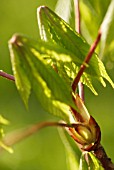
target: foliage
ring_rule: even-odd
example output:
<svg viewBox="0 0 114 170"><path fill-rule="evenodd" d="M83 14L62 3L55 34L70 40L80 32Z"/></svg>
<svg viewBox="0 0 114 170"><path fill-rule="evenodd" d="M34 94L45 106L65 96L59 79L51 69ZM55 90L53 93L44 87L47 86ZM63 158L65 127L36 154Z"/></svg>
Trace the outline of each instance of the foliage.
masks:
<svg viewBox="0 0 114 170"><path fill-rule="evenodd" d="M9 123L9 121L4 118L4 117L0 115L0 147L1 147L6 150L10 153L14 153L13 152L12 148L11 148L4 143L3 139L5 135L3 127L3 125L8 125Z"/></svg>
<svg viewBox="0 0 114 170"><path fill-rule="evenodd" d="M11 61L16 84L18 90L27 108L28 106L28 100L32 90L33 90L44 109L48 112L52 114L61 118L66 122L70 123L74 123L76 121L73 115L69 110L71 108L75 109L76 111L80 113L79 108L75 104L72 98L74 94L72 91L71 85L79 70L82 63L87 67L81 78L81 82L87 86L95 94L97 94L96 90L93 85L96 80L100 82L103 86L107 86L104 80L107 80L112 86L114 89L114 84L110 78L107 73L104 65L95 52L89 64L83 62L88 53L90 46L83 37L74 31L70 26L47 7L42 6L38 8L38 23L40 32L41 40L37 41L22 35L14 35L9 42L9 46L11 57ZM102 169L101 165L100 165L98 160L94 157L92 153L89 153L90 169L94 168L98 169ZM74 160L76 167L77 165L77 161L74 157L74 153L71 147L68 147L71 152L72 153L68 152L69 159ZM82 155L80 163L80 170L84 168L86 163L84 156ZM90 10L90 3L93 3L88 1L87 9ZM69 169L72 169L72 167L69 163ZM81 6L84 7L84 2L82 2ZM69 20L70 12L68 18L65 20ZM85 20L86 23L90 22ZM113 15L112 11L111 18ZM113 6L111 10L113 11Z"/></svg>
<svg viewBox="0 0 114 170"><path fill-rule="evenodd" d="M25 104L27 105L28 99L30 94L31 88L34 88L35 94L36 92L38 98L44 107L50 112L55 115L59 115L63 118L64 113L60 113L60 109L64 110L66 115L68 114L68 110L69 108L65 105L73 106L71 107L75 108L74 104L73 104L71 92L70 85L75 77L80 67L84 60L85 55L86 56L89 49L89 45L86 42L80 35L75 32L61 19L49 9L46 7L39 7L38 10L39 26L41 35L41 39L48 41L46 42L36 42L28 38L14 35L9 43L11 54L11 60L17 87L23 99ZM96 95L96 92L92 85L92 81L98 79L105 87L105 83L103 78L107 79L114 88L113 83L106 72L105 68L102 62L98 58L96 54L94 54L90 62L89 67L85 62L84 64L88 66L82 77L82 83L86 84ZM57 69L58 74L53 70L52 65ZM65 83L70 82L69 85ZM67 109L63 109L64 106ZM68 121L68 118L64 120ZM63 106L62 108L61 103Z"/></svg>

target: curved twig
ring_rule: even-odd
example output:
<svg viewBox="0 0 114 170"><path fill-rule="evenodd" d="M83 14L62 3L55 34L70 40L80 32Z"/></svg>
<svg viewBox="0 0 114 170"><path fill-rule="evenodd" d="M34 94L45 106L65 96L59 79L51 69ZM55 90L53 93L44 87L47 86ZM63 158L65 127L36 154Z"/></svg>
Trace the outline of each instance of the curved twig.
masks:
<svg viewBox="0 0 114 170"><path fill-rule="evenodd" d="M70 128L68 127L72 128L76 128L79 124L78 123L76 124L68 124L61 122L43 122L39 123L39 122L35 124L30 126L30 127L24 129L20 129L10 133L5 136L3 140L3 143L8 146L11 146L18 143L19 142L20 142L25 139L38 132L39 130L44 128L47 127L55 126L55 127L59 126L57 127ZM2 149L4 148L0 147L0 151L4 150Z"/></svg>
<svg viewBox="0 0 114 170"><path fill-rule="evenodd" d="M1 70L0 71L0 76L1 76L9 80L14 81L15 81L15 80L14 76L7 73Z"/></svg>

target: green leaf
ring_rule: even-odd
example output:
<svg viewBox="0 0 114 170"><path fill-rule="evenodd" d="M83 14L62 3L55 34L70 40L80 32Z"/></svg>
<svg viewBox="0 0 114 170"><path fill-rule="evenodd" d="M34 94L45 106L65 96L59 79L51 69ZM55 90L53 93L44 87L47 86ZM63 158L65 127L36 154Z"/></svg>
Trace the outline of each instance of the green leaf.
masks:
<svg viewBox="0 0 114 170"><path fill-rule="evenodd" d="M78 56L80 55L80 57L81 61L87 52L88 52L89 46L85 41L78 33L74 32L70 26L63 20L47 7L43 6L42 6L38 8L38 13L37 11L38 17L38 22L41 38L41 39L53 42L55 42L62 46L68 50L74 53L75 56L79 58ZM82 58L81 56L82 54Z"/></svg>
<svg viewBox="0 0 114 170"><path fill-rule="evenodd" d="M68 140L68 137L64 130L65 129L59 128L58 128L60 136L65 148L66 156L66 161L68 170L78 170L79 168L79 162L78 164L79 160L79 155L78 155L79 149L77 148L78 149L77 151L76 148L77 146L76 145L75 143L74 148L71 144L71 141Z"/></svg>
<svg viewBox="0 0 114 170"><path fill-rule="evenodd" d="M79 170L88 170L88 166L86 161L85 158L85 154L88 152L83 152L81 156L80 161Z"/></svg>
<svg viewBox="0 0 114 170"><path fill-rule="evenodd" d="M86 0L84 1L80 1L80 5L81 21L81 32L82 34L91 45L94 40L95 40L96 36L97 33L101 23L107 10L108 6L110 2L110 0L105 0L105 3L101 3L104 1L98 1L100 0L95 1L91 0Z"/></svg>
<svg viewBox="0 0 114 170"><path fill-rule="evenodd" d="M9 123L10 122L1 115L0 116L0 125L8 125Z"/></svg>
<svg viewBox="0 0 114 170"><path fill-rule="evenodd" d="M88 166L89 166L89 170L94 170L92 169L97 170L104 170L104 169L99 161L93 154L94 153L88 152L83 152L81 158L80 159L80 163L79 170L88 170ZM88 163L86 162L88 161ZM86 160L87 158L87 161Z"/></svg>
<svg viewBox="0 0 114 170"><path fill-rule="evenodd" d="M1 147L10 153L13 153L13 149L5 144L3 138L5 135L4 130L2 126L4 125L8 125L9 123L10 122L1 115L0 116L0 147Z"/></svg>
<svg viewBox="0 0 114 170"><path fill-rule="evenodd" d="M111 42L113 42L114 37L113 33L114 27L114 1L112 0L110 4L109 5L108 9L106 13L103 21L101 27L102 37L101 37L100 52L101 58L103 58L104 54L107 52L109 52L108 54L108 58L107 56L108 60L109 60L111 53L113 53L114 50L112 48L111 52L109 51L111 50L109 50L111 46ZM112 55L113 57L113 54Z"/></svg>
<svg viewBox="0 0 114 170"><path fill-rule="evenodd" d="M20 53L19 51L18 53L18 49L15 45L14 47L10 42L9 44L10 53L11 57L11 60L13 72L15 78L15 82L18 90L21 96L22 100L23 100L26 107L28 107L28 101L31 91L31 83L29 79L29 77L27 77L26 71L27 71L25 67L24 68L24 64L22 65L23 60L22 60L21 56L19 59Z"/></svg>
<svg viewBox="0 0 114 170"><path fill-rule="evenodd" d="M5 134L4 133L3 125L8 125L9 123L10 122L1 115L0 116L0 139L2 139L3 138Z"/></svg>
<svg viewBox="0 0 114 170"><path fill-rule="evenodd" d="M99 161L93 154L94 153L89 152L88 154L89 162L90 170L94 170L92 169L97 170L104 170L104 169Z"/></svg>
<svg viewBox="0 0 114 170"><path fill-rule="evenodd" d="M62 76L66 74L65 73L66 71L67 80L68 82L68 78L72 82L78 72L80 66L83 62L88 52L90 47L88 43L84 40L84 38L74 31L72 29L69 25L58 16L52 11L47 7L42 6L38 8L38 23L40 31L41 39L49 42L56 43L65 49L68 50L71 55L71 57L70 66L68 63L62 62L57 63L57 61L55 58L55 62L60 75L64 78L66 78ZM95 53L93 55L90 61L89 65L86 69L82 77L81 81L91 89L94 93L95 94L97 94L92 84L93 84L94 80L98 80L103 86L106 86L104 79L106 79L114 88L114 84L108 75L103 64ZM80 62L81 60L81 64Z"/></svg>
<svg viewBox="0 0 114 170"><path fill-rule="evenodd" d="M35 92L40 102L45 109L52 114L53 114L60 117L66 121L69 122L71 118L71 114L69 111L69 106L73 107L75 110L76 108L72 99L72 89L65 82L48 63L44 58L50 58L50 56L54 56L59 58L59 54L64 60L69 60L70 58L66 50L66 54L65 52L61 47L56 45L54 46L48 45L48 43L39 41L40 42L24 37L25 36L14 35L10 41L9 44L11 56L11 61L14 74L16 82L17 89L18 89L25 104L27 104L31 88ZM61 52L64 51L64 53Z"/></svg>
<svg viewBox="0 0 114 170"><path fill-rule="evenodd" d="M68 1L64 0L58 0L55 8L55 13L62 18L65 22L69 23L70 26L75 29L75 21L74 23L75 19L75 15L74 4L74 0L66 0ZM64 11L63 9L64 6Z"/></svg>
<svg viewBox="0 0 114 170"><path fill-rule="evenodd" d="M2 141L0 139L0 147L1 147L5 150L12 154L14 152L12 148L8 146Z"/></svg>
<svg viewBox="0 0 114 170"><path fill-rule="evenodd" d="M102 26L102 35L100 43L99 48L97 48L97 52L99 53L99 58L103 60L106 64L106 68L110 70L114 68L114 63L113 65L114 57L114 32L113 34L114 26L114 1L112 0L105 0L105 3L101 3L103 2L98 0L96 1L90 0L86 0L84 1L80 1L80 6L81 16L81 32L82 34L90 44L94 41L96 37L96 33L97 33L100 26L101 24ZM91 24L91 28L90 26Z"/></svg>
<svg viewBox="0 0 114 170"><path fill-rule="evenodd" d="M68 1L64 0L58 0L56 5L55 12L56 13L65 21L68 23L69 23L71 15L72 9L72 0L66 0ZM63 7L64 5L64 9L63 11Z"/></svg>

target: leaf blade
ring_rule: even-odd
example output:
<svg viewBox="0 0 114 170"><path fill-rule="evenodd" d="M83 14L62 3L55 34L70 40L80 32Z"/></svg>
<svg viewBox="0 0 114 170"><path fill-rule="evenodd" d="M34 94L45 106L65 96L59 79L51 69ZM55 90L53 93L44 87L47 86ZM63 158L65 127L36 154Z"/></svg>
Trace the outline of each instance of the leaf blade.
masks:
<svg viewBox="0 0 114 170"><path fill-rule="evenodd" d="M94 169L97 170L104 170L104 169L99 161L93 154L94 153L89 152L88 155L89 160L90 170Z"/></svg>
<svg viewBox="0 0 114 170"><path fill-rule="evenodd" d="M64 130L65 129L62 129L58 128L59 134L63 144L65 148L66 154L66 158L67 166L68 170L80 169L79 168L79 163L78 165L79 159L79 154L80 154L78 149L74 143L73 144L75 145L73 146L72 147L72 142L75 142L73 140L71 143L71 139L70 141L67 135Z"/></svg>
<svg viewBox="0 0 114 170"><path fill-rule="evenodd" d="M28 105L28 101L31 91L31 84L27 76L26 75L24 68L23 64L22 66L21 63L23 61L19 61L18 56L19 55L20 55L20 51L19 53L16 51L16 47L13 46L12 43L14 41L12 38L9 43L9 47L11 58L12 67L13 69L14 77L16 77L15 82L18 90L27 109ZM21 76L22 75L24 76Z"/></svg>
<svg viewBox="0 0 114 170"><path fill-rule="evenodd" d="M88 52L90 47L83 37L82 38L79 34L72 30L72 28L64 21L59 17L52 11L47 7L43 6L42 6L38 8L38 23L40 23L39 26L41 38L43 40L47 40L45 41L56 43L71 52L71 54L73 54L76 56L71 55L72 61L75 65L75 67L80 67L84 60ZM85 76L82 75L82 78L83 76L82 82L86 84L94 93L95 94L97 94L92 84L94 80L98 80L104 87L105 85L105 83L103 79L105 78L112 86L114 89L114 84L108 75L103 64L99 59L97 55L94 53L90 61L89 65L86 69L84 73L87 75ZM45 34L46 38L46 39L43 38L43 34ZM73 80L76 76L77 72L75 72L75 77L74 75ZM86 79L90 80L87 83ZM79 61L79 62L76 62L76 60Z"/></svg>
<svg viewBox="0 0 114 170"><path fill-rule="evenodd" d="M20 81L26 79L27 79L30 84L30 88L33 89L37 96L40 102L46 110L52 114L59 116L68 122L72 119L71 113L69 113L69 108L70 106L76 109L76 107L74 104L72 97L72 92L71 87L68 86L65 82L55 71L44 59L43 57L47 55L48 56L53 51L51 50L50 52L49 46L44 46L47 44L44 42L38 42L30 39L23 36L17 36L12 38L16 38L17 39L13 42L10 41L10 49L12 61L12 65L15 77L17 84L16 84L18 89L21 94L22 99L26 102L27 104L30 93L30 89L26 89L27 84L27 82ZM55 52L56 55L60 55L56 50ZM22 89L24 85L25 90L23 91ZM47 54L46 52L47 49ZM24 79L23 77L24 74Z"/></svg>

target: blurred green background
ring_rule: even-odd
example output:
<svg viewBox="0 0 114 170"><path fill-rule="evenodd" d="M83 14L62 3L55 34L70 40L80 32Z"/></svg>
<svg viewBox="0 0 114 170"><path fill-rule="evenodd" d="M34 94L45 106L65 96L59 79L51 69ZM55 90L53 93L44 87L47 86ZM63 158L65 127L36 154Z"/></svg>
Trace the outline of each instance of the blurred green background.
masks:
<svg viewBox="0 0 114 170"><path fill-rule="evenodd" d="M62 170L67 169L66 164L65 152L64 147L59 136L56 128L49 128L43 129L36 134L26 139L20 143L14 146L14 153L10 155L7 151L0 153L0 170ZM22 33L27 35L33 38L38 39L39 35L37 23L37 18L36 11L38 6L42 5L46 5L55 10L56 0L19 0L0 0L0 70L3 70L9 73L12 73L11 69L10 58L8 48L8 41L14 33ZM33 94L32 95L29 102L29 111L26 110L23 104L17 91L14 83L5 79L0 76L0 114L1 114L10 121L10 125L4 128L7 133L20 128L25 127L30 124L32 124L46 120L57 121L58 119L54 117L43 111L40 105ZM101 128L102 134L102 143L105 148L107 153L112 159L114 162L114 150L113 152L114 139L114 91L108 83L105 89L97 83L96 85L99 95L95 96L85 87L86 100L86 104L90 112L95 118L99 124ZM111 76L114 82L114 68L107 71ZM98 24L95 31L97 32ZM99 21L97 24L101 23Z"/></svg>

